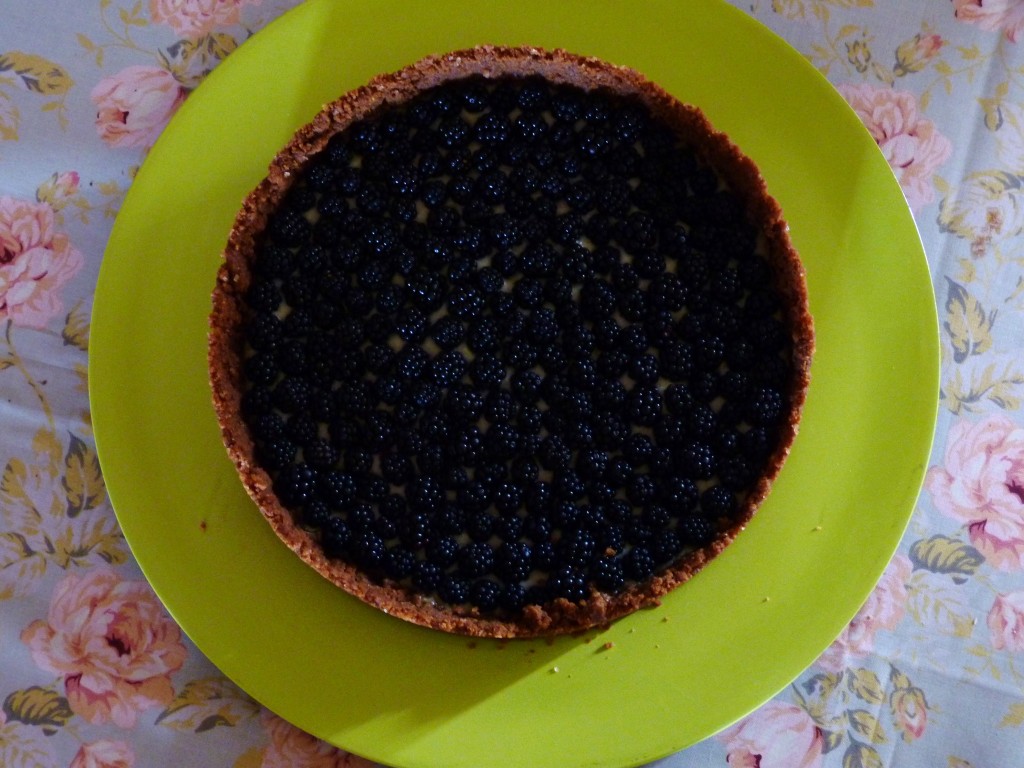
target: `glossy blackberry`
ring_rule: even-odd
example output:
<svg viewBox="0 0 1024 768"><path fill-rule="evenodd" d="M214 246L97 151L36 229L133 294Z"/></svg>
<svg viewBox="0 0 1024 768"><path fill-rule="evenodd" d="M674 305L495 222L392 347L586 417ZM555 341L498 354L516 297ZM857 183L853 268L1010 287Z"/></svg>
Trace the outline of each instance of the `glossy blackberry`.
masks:
<svg viewBox="0 0 1024 768"><path fill-rule="evenodd" d="M499 547L495 554L495 572L504 582L520 582L528 578L532 569L532 550L529 544L518 542L506 542Z"/></svg>
<svg viewBox="0 0 1024 768"><path fill-rule="evenodd" d="M706 489L700 496L700 506L703 514L714 517L730 517L736 510L736 498L734 493L724 486L717 485Z"/></svg>
<svg viewBox="0 0 1024 768"><path fill-rule="evenodd" d="M260 460L271 470L282 470L291 465L298 453L299 447L293 442L284 437L276 437L258 445L257 452Z"/></svg>
<svg viewBox="0 0 1024 768"><path fill-rule="evenodd" d="M712 522L704 516L687 516L679 519L677 531L682 543L692 547L700 547L706 545L714 538L715 528Z"/></svg>
<svg viewBox="0 0 1024 768"><path fill-rule="evenodd" d="M323 511L323 507L314 503L306 507L306 514L311 522L315 519L322 521L316 525L321 531L321 540L325 553L329 558L341 558L346 555L349 544L352 539L352 533L347 523L341 517L329 515Z"/></svg>
<svg viewBox="0 0 1024 768"><path fill-rule="evenodd" d="M660 391L654 386L637 384L630 392L627 400L625 413L634 424L645 426L655 425L662 413L662 399Z"/></svg>
<svg viewBox="0 0 1024 768"><path fill-rule="evenodd" d="M437 590L440 584L443 573L442 568L435 563L424 560L419 560L414 563L412 568L411 579L413 586L424 592L429 593Z"/></svg>
<svg viewBox="0 0 1024 768"><path fill-rule="evenodd" d="M626 575L636 581L643 581L650 577L658 564L650 548L645 545L637 545L628 552L623 559L623 567Z"/></svg>
<svg viewBox="0 0 1024 768"><path fill-rule="evenodd" d="M584 600L587 595L585 576L581 570L570 565L563 565L552 572L548 578L545 587L552 599L564 599L574 603Z"/></svg>
<svg viewBox="0 0 1024 768"><path fill-rule="evenodd" d="M458 542L454 536L448 535L441 535L430 539L427 544L425 550L425 555L428 561L443 569L448 567L454 564L459 552L459 547Z"/></svg>
<svg viewBox="0 0 1024 768"><path fill-rule="evenodd" d="M712 447L706 443L693 440L689 440L682 444L677 452L677 459L682 470L694 477L701 479L711 478L715 473L718 459Z"/></svg>

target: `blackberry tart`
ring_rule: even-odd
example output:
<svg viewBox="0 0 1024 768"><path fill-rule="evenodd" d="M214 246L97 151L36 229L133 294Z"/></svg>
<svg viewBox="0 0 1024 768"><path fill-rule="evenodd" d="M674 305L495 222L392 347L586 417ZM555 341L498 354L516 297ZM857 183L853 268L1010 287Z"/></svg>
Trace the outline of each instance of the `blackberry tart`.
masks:
<svg viewBox="0 0 1024 768"><path fill-rule="evenodd" d="M209 354L213 398L225 443L246 488L278 536L308 564L341 588L390 615L447 632L499 638L551 635L602 625L657 601L726 548L760 506L790 449L805 396L814 339L802 268L781 213L755 166L695 108L684 105L634 71L558 50L482 47L428 58L355 90L327 106L274 159L268 175L246 199L230 234L213 297Z"/></svg>

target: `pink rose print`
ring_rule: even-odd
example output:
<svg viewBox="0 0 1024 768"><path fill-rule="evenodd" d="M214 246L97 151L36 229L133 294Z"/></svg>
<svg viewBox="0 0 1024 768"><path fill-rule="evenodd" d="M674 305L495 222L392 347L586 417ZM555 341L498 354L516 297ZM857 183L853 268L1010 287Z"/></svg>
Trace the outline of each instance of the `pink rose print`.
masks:
<svg viewBox="0 0 1024 768"><path fill-rule="evenodd" d="M939 511L965 524L972 544L982 553L990 564L1002 571L1024 570L1024 430L1003 414L994 414L975 424L963 419L950 430L943 466L930 468L924 484Z"/></svg>
<svg viewBox="0 0 1024 768"><path fill-rule="evenodd" d="M1024 0L953 0L955 17L961 21L978 24L982 29L989 31L1003 30L1006 38L1012 42L1016 42L1018 37L1024 29Z"/></svg>
<svg viewBox="0 0 1024 768"><path fill-rule="evenodd" d="M100 81L91 92L91 98L98 108L96 126L101 139L110 146L119 148L148 147L152 145L186 97L186 90L167 70L149 66L130 66L113 76Z"/></svg>
<svg viewBox="0 0 1024 768"><path fill-rule="evenodd" d="M47 619L34 621L22 632L21 639L28 646L34 661L40 668L63 676L67 698L71 709L91 723L98 724L110 721L122 728L133 728L140 712L152 707L169 703L175 696L169 676L183 665L187 654L179 628L166 616L161 605L144 581L122 581L112 570L103 568L90 571L86 576L68 575L56 586Z"/></svg>
<svg viewBox="0 0 1024 768"><path fill-rule="evenodd" d="M261 715L261 723L270 740L263 757L260 768L375 768L375 764L334 747L295 727L281 718L264 709Z"/></svg>
<svg viewBox="0 0 1024 768"><path fill-rule="evenodd" d="M891 562L867 600L847 627L817 661L818 665L831 672L838 672L844 668L848 659L865 657L873 651L877 631L895 629L904 616L907 597L906 583L914 569L909 559L898 553Z"/></svg>
<svg viewBox="0 0 1024 768"><path fill-rule="evenodd" d="M45 328L49 320L62 311L60 290L82 266L83 258L80 252L72 247L66 235L54 231L54 211L49 205L0 196L0 317L5 315L16 325L37 328Z"/></svg>
<svg viewBox="0 0 1024 768"><path fill-rule="evenodd" d="M83 744L73 758L69 768L133 768L135 763L134 754L129 745L121 741L99 740L91 743Z"/></svg>
<svg viewBox="0 0 1024 768"><path fill-rule="evenodd" d="M990 638L992 647L997 650L1007 650L1013 652L1024 651L1024 591L1017 591L1002 595L997 595L988 614L987 621L990 632Z"/></svg>
<svg viewBox="0 0 1024 768"><path fill-rule="evenodd" d="M931 121L918 115L916 97L908 92L862 84L858 85L840 85L838 89L860 117L885 156L897 177L910 207L916 211L934 200L932 177L938 167L948 159L952 151L951 143L939 133Z"/></svg>
<svg viewBox="0 0 1024 768"><path fill-rule="evenodd" d="M815 768L821 765L824 743L824 739L820 730L806 712L792 705L776 701L768 703L743 720L724 731L717 738L726 745L728 765L732 768Z"/></svg>
<svg viewBox="0 0 1024 768"><path fill-rule="evenodd" d="M241 6L248 4L259 4L260 0L150 0L150 13L153 21L169 25L177 33L189 39L198 39L208 34L217 27L239 23Z"/></svg>

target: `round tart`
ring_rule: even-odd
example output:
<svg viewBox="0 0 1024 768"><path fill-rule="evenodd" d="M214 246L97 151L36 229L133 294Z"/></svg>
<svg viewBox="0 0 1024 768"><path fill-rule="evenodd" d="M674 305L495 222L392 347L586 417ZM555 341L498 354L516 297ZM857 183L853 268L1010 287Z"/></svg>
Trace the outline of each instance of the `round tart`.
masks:
<svg viewBox="0 0 1024 768"><path fill-rule="evenodd" d="M350 594L396 617L447 632L497 638L551 635L601 626L658 600L695 574L732 541L767 495L795 438L814 344L802 269L782 216L756 167L694 107L684 105L633 70L557 50L482 47L428 58L355 90L327 106L276 156L264 181L247 197L230 234L213 297L209 354L213 398L225 443L248 492L279 537L309 565Z"/></svg>

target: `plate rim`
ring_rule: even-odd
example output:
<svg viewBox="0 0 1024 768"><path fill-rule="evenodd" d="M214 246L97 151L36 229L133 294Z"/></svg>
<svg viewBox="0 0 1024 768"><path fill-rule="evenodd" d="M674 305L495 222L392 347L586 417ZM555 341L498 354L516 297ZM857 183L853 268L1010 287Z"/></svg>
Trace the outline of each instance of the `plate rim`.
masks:
<svg viewBox="0 0 1024 768"><path fill-rule="evenodd" d="M100 301L101 294L106 295L103 291L103 286L107 284L110 279L109 275L114 269L111 265L117 257L113 252L105 253L103 262L101 266L100 273L94 298L93 313L93 317L94 325L97 318L100 318L99 327L103 330L106 326L107 319L103 316L107 309L105 305ZM140 188L144 188L148 181L149 174L146 169L151 167L144 163L126 199L122 211L114 225L114 230L111 235L109 248L113 251L113 244L117 243L120 236L120 229L132 214L133 209L131 205L133 190ZM938 389L937 385L939 373L938 368L938 347L939 343L938 334L938 324L937 313L936 311L929 324L934 327L935 332L933 337L934 341L934 352L932 358L935 362L934 369L935 393L934 410L934 415L931 421L931 438L928 442L927 451L929 454L931 450L931 441L934 437L935 417L938 412ZM109 405L109 401L104 401L104 395L98 395L98 400L94 401L94 382L98 382L100 379L92 374L99 372L94 366L94 361L103 360L103 354L101 351L97 356L90 355L89 365L90 383L89 393L90 399L90 407L96 412L103 413L105 408ZM268 30L272 30L276 26L289 19L295 20L293 15L301 13L313 13L312 8L324 5L328 0L313 0L286 13L258 33L254 39L260 35L266 35ZM106 469L107 463L105 457L108 450L106 442L107 438L104 433L107 427L99 425L103 418L96 419L95 432L97 447L97 451L100 457L101 465ZM724 12L727 16L730 12L734 15L734 22L736 18L744 20L752 25L757 25L761 31L771 35L788 47L786 43L762 26L755 20L747 16L737 9L724 3L718 3L719 11L726 9ZM891 535L892 543L891 550L884 559L888 560L896 550L903 530L909 521L912 508L907 511L899 528L899 534ZM227 78L233 71L230 66L225 70L225 66L231 64L231 59L229 59L210 75L207 82L216 82L213 78ZM924 262L925 271L927 274L927 264L923 247L920 242L920 238L915 225L914 230L914 234L917 240L918 252L913 255ZM910 493L916 497L920 490L921 483L923 482L924 468L922 468L916 480L911 479L911 483L914 487ZM114 504L114 498L121 491L112 489L111 494L111 499L120 522L122 518L123 511L118 509L119 504ZM146 575L149 578L145 561L146 557L140 557L136 554L136 559ZM190 107L189 104L196 102L193 94L183 107L181 112L187 114L184 110L197 109L199 107ZM807 64L806 66L823 82L831 89L831 85L829 85L823 76ZM641 758L643 761L654 759L663 755L657 754L652 755L646 754ZM335 741L330 734L319 733L318 735L326 737L330 740ZM164 598L160 589L155 584L154 587L163 600ZM839 630L853 614L853 613L840 623ZM160 141L154 149L154 152L160 152ZM184 629L187 622L178 618ZM102 348L104 342L101 335L99 347ZM677 750L674 748L663 754L668 754ZM929 278L928 285L928 290L931 291L931 283ZM177 616L177 611L172 610L172 615ZM96 337L94 333L92 341L96 343ZM101 403L100 408L96 408L97 402ZM135 549L130 540L128 545ZM240 69L241 65L231 65ZM909 209L904 214L909 217ZM117 472L112 472L111 476L117 475ZM812 393L814 390L814 384L812 383ZM760 703L752 705L752 709ZM200 88L206 87L204 83ZM912 216L909 220L913 223ZM286 23L294 23L294 21L290 21ZM244 50L244 46L238 50ZM880 151L877 156L881 157ZM866 591L864 597L866 598L867 594ZM99 366L99 361L95 364ZM870 587L866 590L870 592ZM797 441L801 440L798 436ZM775 694L769 694L769 697Z"/></svg>

